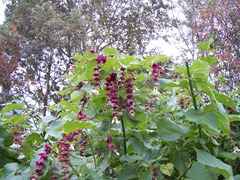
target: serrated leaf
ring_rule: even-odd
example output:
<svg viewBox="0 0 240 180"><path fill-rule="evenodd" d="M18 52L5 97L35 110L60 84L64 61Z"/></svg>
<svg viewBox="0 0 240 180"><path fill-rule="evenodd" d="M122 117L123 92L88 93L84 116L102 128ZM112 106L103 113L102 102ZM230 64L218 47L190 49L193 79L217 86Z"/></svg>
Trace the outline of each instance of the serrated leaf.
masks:
<svg viewBox="0 0 240 180"><path fill-rule="evenodd" d="M226 164L220 160L208 153L202 150L201 150L194 148L197 154L197 161L201 164L214 168L214 170L222 174L225 178L230 180L234 180L233 176L232 167L230 165Z"/></svg>
<svg viewBox="0 0 240 180"><path fill-rule="evenodd" d="M67 135L68 134L74 131L78 130L82 130L88 128L94 128L95 126L95 125L89 122L85 121L68 121L63 125L64 131Z"/></svg>

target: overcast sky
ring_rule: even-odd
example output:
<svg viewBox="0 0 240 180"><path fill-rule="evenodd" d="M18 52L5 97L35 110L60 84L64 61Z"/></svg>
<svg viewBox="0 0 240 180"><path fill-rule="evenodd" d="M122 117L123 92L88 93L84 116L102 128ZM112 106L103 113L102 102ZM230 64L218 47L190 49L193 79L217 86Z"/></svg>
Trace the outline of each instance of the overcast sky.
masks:
<svg viewBox="0 0 240 180"><path fill-rule="evenodd" d="M0 1L0 24L2 24L4 20L4 14L5 4L3 4L1 0Z"/></svg>

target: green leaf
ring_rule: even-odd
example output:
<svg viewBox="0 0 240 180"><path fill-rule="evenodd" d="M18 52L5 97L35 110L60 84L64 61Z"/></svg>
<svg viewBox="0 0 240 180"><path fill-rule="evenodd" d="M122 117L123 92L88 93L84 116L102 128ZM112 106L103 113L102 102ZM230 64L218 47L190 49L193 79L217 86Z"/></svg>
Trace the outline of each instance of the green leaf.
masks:
<svg viewBox="0 0 240 180"><path fill-rule="evenodd" d="M197 162L194 162L192 166L188 171L186 175L187 177L188 178L192 180L214 180L218 179L218 177L220 174L213 169L214 168L208 167L206 166Z"/></svg>
<svg viewBox="0 0 240 180"><path fill-rule="evenodd" d="M118 60L122 67L126 68L128 64L129 66L130 62L134 61L135 59L136 61L136 58L132 56L124 56L118 59Z"/></svg>
<svg viewBox="0 0 240 180"><path fill-rule="evenodd" d="M204 114L200 114L195 110L191 109L186 112L186 119L192 122L196 122L194 123L204 126L204 128L205 128L210 131L214 133L218 133L219 135L220 131L218 128L218 124L217 117L212 113Z"/></svg>
<svg viewBox="0 0 240 180"><path fill-rule="evenodd" d="M172 156L172 161L174 165L179 171L183 173L184 172L185 172L187 168L189 163L190 163L189 153L187 152L182 152L178 150L175 150Z"/></svg>
<svg viewBox="0 0 240 180"><path fill-rule="evenodd" d="M113 47L105 47L103 51L104 53L104 55L115 55L119 53L117 49Z"/></svg>
<svg viewBox="0 0 240 180"><path fill-rule="evenodd" d="M219 130L220 129L224 134L229 135L230 131L230 125L228 117L226 111L220 103L216 102L217 103L211 103L211 104L206 106L204 109L204 113L212 113L216 115L217 117Z"/></svg>
<svg viewBox="0 0 240 180"><path fill-rule="evenodd" d="M19 167L17 163L10 163L6 164L1 170L0 173L4 180L6 179L11 180L12 177L13 180L17 178L14 177L15 172L17 171ZM20 176L19 180L22 178Z"/></svg>
<svg viewBox="0 0 240 180"><path fill-rule="evenodd" d="M161 150L157 149L148 149L145 154L144 161L148 163L156 162L156 160L162 157L163 153Z"/></svg>
<svg viewBox="0 0 240 180"><path fill-rule="evenodd" d="M141 180L152 180L153 176L153 174L152 170L146 170L142 175L140 179Z"/></svg>
<svg viewBox="0 0 240 180"><path fill-rule="evenodd" d="M211 37L208 41L204 42L200 42L198 45L198 49L203 50L201 51L205 51L209 50L211 45L214 41L215 40Z"/></svg>
<svg viewBox="0 0 240 180"><path fill-rule="evenodd" d="M11 144L12 146L13 140L13 136L9 133L8 132L6 129L1 126L0 127L0 139L4 140L2 142L3 142L2 146L9 147ZM1 144L0 142L0 147L1 145Z"/></svg>
<svg viewBox="0 0 240 180"><path fill-rule="evenodd" d="M236 104L234 100L230 98L223 94L220 94L216 92L214 94L217 101L228 107L233 108L231 109L236 110Z"/></svg>
<svg viewBox="0 0 240 180"><path fill-rule="evenodd" d="M68 101L61 101L57 104L60 106L63 106L65 110L66 109L71 110L77 113L78 112L78 108L77 105L69 103Z"/></svg>
<svg viewBox="0 0 240 180"><path fill-rule="evenodd" d="M153 63L164 62L168 62L168 56L167 56L163 54L159 54L161 55L147 56L146 55L146 60Z"/></svg>
<svg viewBox="0 0 240 180"><path fill-rule="evenodd" d="M27 114L19 115L21 114L17 114L13 116L11 120L11 123L15 125L22 123L27 116Z"/></svg>
<svg viewBox="0 0 240 180"><path fill-rule="evenodd" d="M71 58L79 61L81 61L83 56L80 54L78 53L74 53L76 54Z"/></svg>
<svg viewBox="0 0 240 180"><path fill-rule="evenodd" d="M76 90L72 92L71 95L70 101L73 102L78 102L85 96L85 92L81 91L78 91Z"/></svg>
<svg viewBox="0 0 240 180"><path fill-rule="evenodd" d="M6 106L0 111L0 115L10 111L15 110L23 109L24 108L24 104L10 104Z"/></svg>
<svg viewBox="0 0 240 180"><path fill-rule="evenodd" d="M42 144L44 141L42 137L38 134L33 132L34 133L32 133L26 137L26 141L32 142L31 143L31 145Z"/></svg>
<svg viewBox="0 0 240 180"><path fill-rule="evenodd" d="M220 160L208 153L202 150L197 150L199 149L194 148L197 154L197 161L201 164L211 167L218 172L222 174L225 178L230 180L234 180L233 177L232 167L230 165L226 164Z"/></svg>
<svg viewBox="0 0 240 180"><path fill-rule="evenodd" d="M105 71L107 73L111 73L118 68L122 66L120 65L119 61L115 58L108 58L106 62L101 69Z"/></svg>
<svg viewBox="0 0 240 180"><path fill-rule="evenodd" d="M223 152L220 153L219 154L218 152L217 157L222 158L233 160L238 159L236 158L240 158L240 154L238 153Z"/></svg>
<svg viewBox="0 0 240 180"><path fill-rule="evenodd" d="M124 161L128 162L133 163L142 159L142 157L141 156L133 155L129 156L131 155L125 155L121 157L120 158L120 159L123 163Z"/></svg>
<svg viewBox="0 0 240 180"><path fill-rule="evenodd" d="M122 171L119 175L117 179L118 180L129 180L135 178L139 177L138 176L138 173L140 169L138 166L139 165L133 165L135 166L131 166L124 169Z"/></svg>
<svg viewBox="0 0 240 180"><path fill-rule="evenodd" d="M166 175L170 177L172 174L174 169L174 165L171 163L167 163L166 165L164 164L163 163L160 167L161 172Z"/></svg>
<svg viewBox="0 0 240 180"><path fill-rule="evenodd" d="M145 147L143 142L138 138L134 136L135 137L132 137L129 139L130 145L131 143L135 151L136 152L140 154L145 153L146 149L146 147Z"/></svg>
<svg viewBox="0 0 240 180"><path fill-rule="evenodd" d="M64 123L66 121L62 121L58 119L56 119L56 120L52 122L49 126L47 126L46 130L47 136L50 135L48 136L52 136L58 139L61 139L62 138L62 134L60 130L59 132L58 129L60 129Z"/></svg>
<svg viewBox="0 0 240 180"><path fill-rule="evenodd" d="M215 57L208 56L206 57L202 57L199 59L206 62L210 65L211 65L217 62L219 62L219 60Z"/></svg>
<svg viewBox="0 0 240 180"><path fill-rule="evenodd" d="M68 134L74 131L78 130L82 130L88 128L95 128L95 125L89 122L85 121L66 121L68 122L64 123L63 128L64 126L64 131L67 135Z"/></svg>
<svg viewBox="0 0 240 180"><path fill-rule="evenodd" d="M185 128L176 124L176 123L170 120L166 119L158 119L156 123L157 123L157 128L159 135L160 138L169 141L174 141L180 138L183 134L187 133L188 129Z"/></svg>

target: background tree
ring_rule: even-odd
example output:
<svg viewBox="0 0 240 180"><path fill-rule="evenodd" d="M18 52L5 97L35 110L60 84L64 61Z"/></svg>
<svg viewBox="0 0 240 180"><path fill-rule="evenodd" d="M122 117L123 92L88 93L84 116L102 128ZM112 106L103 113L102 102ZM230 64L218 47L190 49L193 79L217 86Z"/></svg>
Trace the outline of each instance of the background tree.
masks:
<svg viewBox="0 0 240 180"><path fill-rule="evenodd" d="M129 1L119 0L115 1L107 0L93 0L75 1L71 0L65 1L58 0L44 1L35 0L31 1L23 0L8 1L5 26L12 24L17 28L17 33L21 35L20 57L10 57L16 61L22 66L20 75L23 80L24 84L21 84L21 88L15 85L12 92L24 94L24 99L31 99L31 103L36 102L35 106L39 108L42 114L46 116L46 106L50 105L50 102L58 102L61 97L54 92L60 89L64 83L61 77L68 71L72 63L71 57L77 52L81 54L88 49L92 49L99 53L105 46L114 46L121 52L132 54L143 54L146 50L146 46L151 39L161 36L161 31L166 25L168 19L167 12L168 6L161 1Z"/></svg>
<svg viewBox="0 0 240 180"><path fill-rule="evenodd" d="M191 52L191 56L194 57L196 47L199 42L205 41L213 34L214 45L217 51L213 52L220 61L220 66L213 66L211 77L215 82L215 86L218 90L227 92L239 89L239 71L240 66L239 62L240 28L240 23L239 19L240 11L240 1L222 0L218 0L214 1L210 0L206 0L190 1L181 0L177 2L178 6L177 6L185 16L186 19L183 21L180 19L175 18L173 22L173 26L178 28L179 33L180 37L187 46L187 51ZM185 32L182 30L185 29Z"/></svg>

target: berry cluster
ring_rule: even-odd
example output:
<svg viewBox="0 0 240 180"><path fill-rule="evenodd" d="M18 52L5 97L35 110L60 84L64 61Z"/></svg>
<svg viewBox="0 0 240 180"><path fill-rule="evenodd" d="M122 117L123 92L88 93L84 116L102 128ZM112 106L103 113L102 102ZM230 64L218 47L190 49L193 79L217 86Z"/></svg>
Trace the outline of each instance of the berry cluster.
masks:
<svg viewBox="0 0 240 180"><path fill-rule="evenodd" d="M94 87L98 87L100 84L100 72L99 71L101 67L100 66L96 66L92 69L94 70L94 75L93 73L94 79Z"/></svg>
<svg viewBox="0 0 240 180"><path fill-rule="evenodd" d="M238 139L236 131L238 132L238 128L240 123L240 121L234 121L236 122L231 122L230 125L231 130L230 134L230 138L231 146L230 152L240 152L238 145Z"/></svg>
<svg viewBox="0 0 240 180"><path fill-rule="evenodd" d="M165 73L164 72L164 71L161 66L155 63L153 63L151 67L152 69L152 76L153 76L151 80L155 82L157 82L160 75ZM157 85L157 84L158 83L154 84Z"/></svg>
<svg viewBox="0 0 240 180"><path fill-rule="evenodd" d="M99 64L105 64L106 62L106 56L99 54L98 55L98 56L96 60L96 63Z"/></svg>
<svg viewBox="0 0 240 180"><path fill-rule="evenodd" d="M126 101L126 107L129 111L130 114L134 114L134 104L133 97L134 99L133 88L133 80L134 82L135 78L128 78L125 80L126 94L127 92Z"/></svg>
<svg viewBox="0 0 240 180"><path fill-rule="evenodd" d="M183 109L185 109L189 107L190 102L189 101L189 97L187 96L183 98L183 97L180 98L179 103L180 107Z"/></svg>
<svg viewBox="0 0 240 180"><path fill-rule="evenodd" d="M75 136L79 135L83 135L83 131L82 130L78 130L73 132L68 135L66 135L64 136L62 141L59 142L57 146L59 150L59 161L63 163L62 167L64 178L62 179L67 180L69 179L69 175L68 175L70 171L68 169L70 166L70 161L69 157L70 153L70 143L68 142L79 141L77 137Z"/></svg>
<svg viewBox="0 0 240 180"><path fill-rule="evenodd" d="M22 131L21 132L21 127L18 125L17 125L13 128L15 129L12 133L12 134L14 138L13 140L14 144L18 145L19 150L21 150L21 145L22 147L24 138L21 136L25 133Z"/></svg>
<svg viewBox="0 0 240 180"><path fill-rule="evenodd" d="M80 120L85 120L90 118L86 115L86 113L85 115L81 109L78 111L77 118L80 122Z"/></svg>
<svg viewBox="0 0 240 180"><path fill-rule="evenodd" d="M105 141L108 145L108 149L112 152L118 153L117 152L117 151L114 146L114 144L112 144L112 136L107 136L107 139Z"/></svg>
<svg viewBox="0 0 240 180"><path fill-rule="evenodd" d="M152 170L153 174L153 178L151 179L155 180L157 175L158 175L158 171L156 167L153 167Z"/></svg>
<svg viewBox="0 0 240 180"><path fill-rule="evenodd" d="M113 110L112 114L115 115L116 115L120 112L117 111L119 107L118 104L119 101L118 100L119 97L117 93L118 89L117 80L117 74L115 73L110 74L105 80L106 80L105 87L106 92L107 90L106 95L108 96L107 101L107 106L111 106Z"/></svg>
<svg viewBox="0 0 240 180"><path fill-rule="evenodd" d="M39 154L40 158L39 160L35 162L36 168L34 169L35 173L35 174L32 175L31 178L32 179L38 180L43 173L43 169L45 166L48 159L48 154L52 153L51 152L51 147L49 145L45 145L44 150L44 152Z"/></svg>

